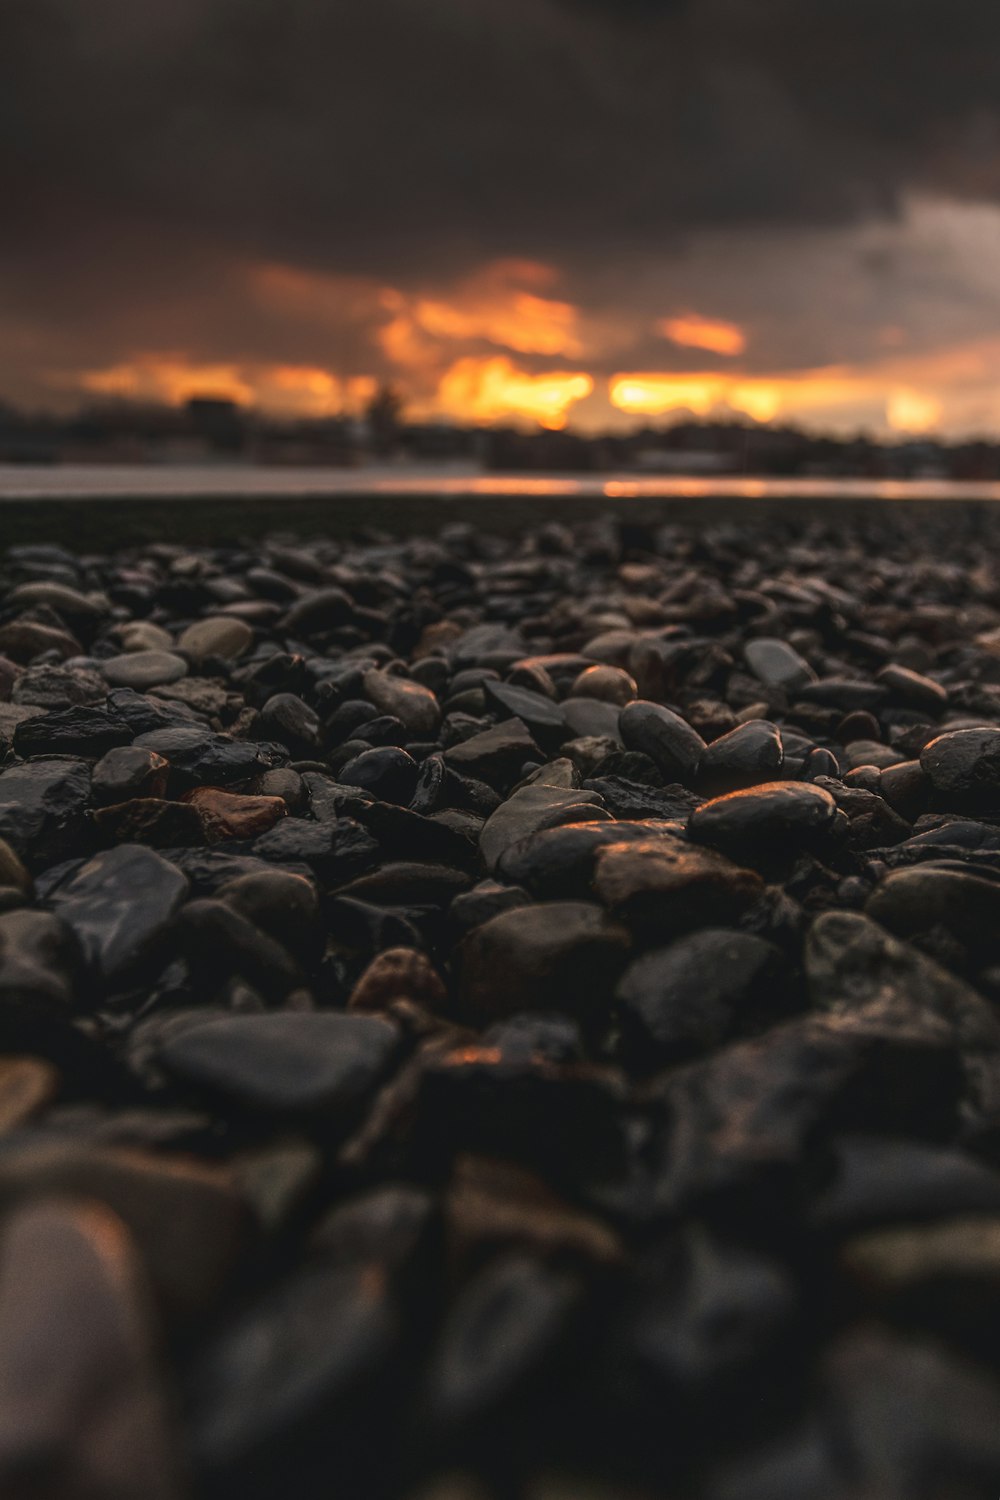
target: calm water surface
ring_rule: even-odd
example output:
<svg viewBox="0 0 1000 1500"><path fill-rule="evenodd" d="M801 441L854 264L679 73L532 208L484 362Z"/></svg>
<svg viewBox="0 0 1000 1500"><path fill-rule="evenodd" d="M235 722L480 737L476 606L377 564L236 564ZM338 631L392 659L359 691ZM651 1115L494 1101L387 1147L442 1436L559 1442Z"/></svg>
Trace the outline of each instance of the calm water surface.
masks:
<svg viewBox="0 0 1000 1500"><path fill-rule="evenodd" d="M767 479L616 474L599 475L491 474L461 469L384 466L347 470L227 466L54 466L0 465L0 500L113 498L156 499L323 497L405 496L536 496L545 498L728 497L751 500L776 498L975 499L1000 500L1000 481L829 479Z"/></svg>

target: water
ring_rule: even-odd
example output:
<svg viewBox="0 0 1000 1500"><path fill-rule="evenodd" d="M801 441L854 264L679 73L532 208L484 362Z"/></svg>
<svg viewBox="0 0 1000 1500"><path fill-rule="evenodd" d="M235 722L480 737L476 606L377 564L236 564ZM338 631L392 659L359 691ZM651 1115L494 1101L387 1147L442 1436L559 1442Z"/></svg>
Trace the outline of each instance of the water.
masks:
<svg viewBox="0 0 1000 1500"><path fill-rule="evenodd" d="M378 466L345 470L235 466L56 466L0 465L0 500L121 498L187 500L207 499L356 498L368 496L419 497L534 497L554 499L700 498L714 497L752 500L786 498L972 500L1000 500L1000 481L832 479L766 479L731 477L687 477L625 473L596 475L488 474L463 468Z"/></svg>

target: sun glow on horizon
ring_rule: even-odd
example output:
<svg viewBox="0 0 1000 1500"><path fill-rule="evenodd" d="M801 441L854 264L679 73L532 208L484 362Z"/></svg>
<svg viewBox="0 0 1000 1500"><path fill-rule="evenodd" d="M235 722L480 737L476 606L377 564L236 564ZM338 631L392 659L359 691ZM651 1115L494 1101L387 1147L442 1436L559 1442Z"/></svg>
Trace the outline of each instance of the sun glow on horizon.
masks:
<svg viewBox="0 0 1000 1500"><path fill-rule="evenodd" d="M565 427L570 407L591 394L594 389L594 379L585 372L548 372L536 374L517 368L508 357L500 355L490 359L468 357L458 360L442 377L434 404L436 411L454 418L486 423L513 417L530 418L552 431Z"/></svg>

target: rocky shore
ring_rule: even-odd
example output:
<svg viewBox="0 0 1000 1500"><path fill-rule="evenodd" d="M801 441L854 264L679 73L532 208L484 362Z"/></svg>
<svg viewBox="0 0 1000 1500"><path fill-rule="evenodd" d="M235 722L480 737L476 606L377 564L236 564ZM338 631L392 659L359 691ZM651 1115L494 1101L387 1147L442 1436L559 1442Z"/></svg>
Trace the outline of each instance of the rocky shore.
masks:
<svg viewBox="0 0 1000 1500"><path fill-rule="evenodd" d="M512 539L457 524L420 538L290 539L190 549L170 542L79 556L55 543L12 547L0 562L0 1495L13 1500L975 1500L1000 1493L1000 558L989 524L892 522L679 525L541 524Z"/></svg>

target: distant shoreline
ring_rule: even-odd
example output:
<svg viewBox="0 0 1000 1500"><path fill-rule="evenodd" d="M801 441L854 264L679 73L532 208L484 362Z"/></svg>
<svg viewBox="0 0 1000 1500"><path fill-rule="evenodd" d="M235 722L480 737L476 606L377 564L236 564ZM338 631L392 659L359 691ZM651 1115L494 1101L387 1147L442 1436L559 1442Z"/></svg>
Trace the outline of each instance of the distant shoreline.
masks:
<svg viewBox="0 0 1000 1500"><path fill-rule="evenodd" d="M295 489L275 487L274 476L260 471L226 471L229 486L199 488L173 470L156 470L157 480L175 479L175 488L131 490L122 473L116 490L52 493L26 487L14 493L4 485L9 471L0 471L0 545L57 542L76 548L105 548L159 541L214 544L278 532L345 537L367 529L396 534L432 533L453 522L471 524L485 532L509 534L546 521L594 521L610 517L628 525L780 524L805 520L838 525L853 521L911 527L986 530L992 545L994 529L1000 519L1000 484L961 484L956 482L756 481L738 492L718 481L673 482L659 494L648 481L635 491L610 492L590 475L587 484L555 475L516 487L507 476L485 476L476 486L429 481L426 488L381 488ZM248 473L272 484L241 484Z"/></svg>

